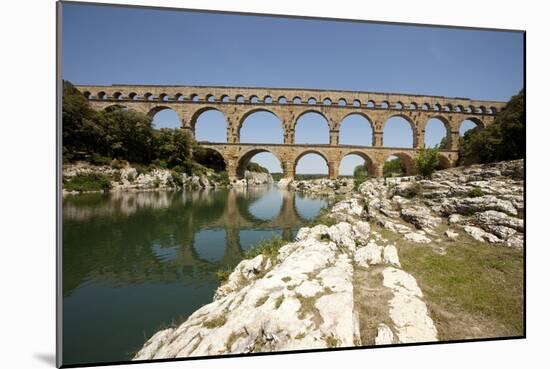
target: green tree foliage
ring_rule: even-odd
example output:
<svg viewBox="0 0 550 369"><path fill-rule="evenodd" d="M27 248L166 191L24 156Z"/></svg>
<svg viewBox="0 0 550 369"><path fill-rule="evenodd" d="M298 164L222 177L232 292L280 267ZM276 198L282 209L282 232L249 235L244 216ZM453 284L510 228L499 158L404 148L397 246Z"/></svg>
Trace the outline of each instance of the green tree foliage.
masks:
<svg viewBox="0 0 550 369"><path fill-rule="evenodd" d="M417 171L422 177L429 178L437 168L439 164L439 149L437 145L433 148L420 148L415 159L415 163Z"/></svg>
<svg viewBox="0 0 550 369"><path fill-rule="evenodd" d="M64 160L68 160L81 159L88 155L98 152L106 152L107 148L105 123L99 113L91 109L85 97L69 82L63 81L63 96L62 119L63 127L62 131L63 149L63 156Z"/></svg>
<svg viewBox="0 0 550 369"><path fill-rule="evenodd" d="M91 109L85 97L68 81L63 81L63 115L62 119L63 151L63 158L65 162L77 160L87 160L94 164L109 164L112 159L125 160L134 164L139 164L147 166L153 164L169 168L184 170L192 167L192 154L193 140L188 134L179 129L163 129L157 130L153 126L151 117L130 109L116 108L105 111L96 111ZM209 158L205 153L202 158L198 155L204 162L220 160ZM222 158L221 171L225 168Z"/></svg>
<svg viewBox="0 0 550 369"><path fill-rule="evenodd" d="M460 163L464 165L479 163L485 163L524 158L525 152L525 97L523 88L518 94L512 97L503 110L498 113L494 123L485 128L480 126L466 132L460 140Z"/></svg>
<svg viewBox="0 0 550 369"><path fill-rule="evenodd" d="M195 142L193 145L193 155L192 159L197 163L205 167L212 169L217 172L221 172L226 170L226 165L224 160L222 156L217 152L213 150L202 147Z"/></svg>
<svg viewBox="0 0 550 369"><path fill-rule="evenodd" d="M354 189L358 189L359 185L368 179L368 174L369 176L368 169L366 163L365 164L359 165L354 168L353 176L354 178Z"/></svg>
<svg viewBox="0 0 550 369"><path fill-rule="evenodd" d="M384 162L383 173L385 177L392 176L396 175L397 176L403 175L405 172L402 161L398 158L393 158L395 159L388 160Z"/></svg>
<svg viewBox="0 0 550 369"><path fill-rule="evenodd" d="M247 170L251 172L268 173L269 173L269 170L266 168L255 162L249 162L246 167L246 171Z"/></svg>

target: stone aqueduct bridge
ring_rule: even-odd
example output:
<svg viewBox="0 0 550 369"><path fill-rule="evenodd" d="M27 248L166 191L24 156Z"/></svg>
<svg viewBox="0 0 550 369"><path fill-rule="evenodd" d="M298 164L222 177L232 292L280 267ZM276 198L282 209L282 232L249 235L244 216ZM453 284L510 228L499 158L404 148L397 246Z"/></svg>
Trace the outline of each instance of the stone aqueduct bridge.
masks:
<svg viewBox="0 0 550 369"><path fill-rule="evenodd" d="M256 153L271 152L280 160L285 178L293 178L298 160L308 153L316 153L322 156L328 164L330 178L337 178L340 162L346 155L357 154L365 159L370 173L381 176L384 162L388 156L393 155L401 158L409 175L414 171L414 158L419 148L424 146L425 129L429 119L435 118L440 120L446 128L448 147L441 150L440 163L441 167L450 167L455 165L458 158L459 128L463 121L470 120L479 125L485 126L493 123L497 112L504 108L505 103L496 101L478 101L465 98L452 98L437 96L302 89L185 86L132 85L90 86L76 86L88 99L93 108L100 109L123 107L136 110L151 116L164 109L171 109L177 113L181 122L181 128L194 135L197 119L204 111L217 110L224 114L227 124L227 143L216 143L204 142L200 144L220 153L224 159L230 179L242 178L247 163ZM245 120L249 115L259 111L267 111L278 117L284 130L284 144L240 143L240 131ZM308 112L315 112L323 116L329 124L330 143L325 145L311 144L296 144L294 139L295 127L299 118ZM372 146L339 145L339 133L342 120L352 114L359 114L369 121L373 131ZM384 126L389 119L396 116L402 117L410 124L413 134L413 148L392 148L383 146L383 136Z"/></svg>

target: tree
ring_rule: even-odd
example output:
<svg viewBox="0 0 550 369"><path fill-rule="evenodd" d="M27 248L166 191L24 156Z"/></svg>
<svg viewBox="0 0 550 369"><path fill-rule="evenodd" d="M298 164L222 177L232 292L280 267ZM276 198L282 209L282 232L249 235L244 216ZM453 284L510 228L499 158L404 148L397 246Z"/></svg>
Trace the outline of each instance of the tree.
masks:
<svg viewBox="0 0 550 369"><path fill-rule="evenodd" d="M415 159L416 168L418 172L422 177L427 178L431 177L431 176L436 169L439 163L439 148L436 144L436 146L432 148L425 148L423 147L419 149L417 155Z"/></svg>
<svg viewBox="0 0 550 369"><path fill-rule="evenodd" d="M91 108L83 95L68 81L63 81L62 112L62 135L63 157L64 161L68 161L88 158L95 154L105 155L108 150L105 125L100 114Z"/></svg>
<svg viewBox="0 0 550 369"><path fill-rule="evenodd" d="M393 158L395 159L388 160L384 162L383 173L385 177L389 176L398 175L403 175L405 172L402 161L398 158Z"/></svg>
<svg viewBox="0 0 550 369"><path fill-rule="evenodd" d="M124 159L130 162L145 164L149 164L155 157L155 151L154 130L152 124L152 119L146 115L132 110L116 109L109 111L103 111L102 113L107 125L107 139L109 146L109 156L113 158Z"/></svg>
<svg viewBox="0 0 550 369"><path fill-rule="evenodd" d="M246 167L246 171L247 170L251 172L268 173L269 173L269 170L266 168L255 162L249 162Z"/></svg>
<svg viewBox="0 0 550 369"><path fill-rule="evenodd" d="M518 94L512 97L503 110L498 113L495 119L494 123L484 128L480 126L466 132L460 140L459 155L461 164L465 165L477 163L486 163L498 161L519 159L525 157L525 111L524 106L525 100L523 88Z"/></svg>

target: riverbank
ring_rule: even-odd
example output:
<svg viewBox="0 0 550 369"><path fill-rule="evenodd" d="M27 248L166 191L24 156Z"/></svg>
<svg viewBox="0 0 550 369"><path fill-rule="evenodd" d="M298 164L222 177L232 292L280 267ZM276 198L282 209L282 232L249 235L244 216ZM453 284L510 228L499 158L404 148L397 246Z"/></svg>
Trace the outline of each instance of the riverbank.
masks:
<svg viewBox="0 0 550 369"><path fill-rule="evenodd" d="M355 190L346 191L344 200L338 202L317 221L324 224L301 228L294 242L266 247L253 258L241 262L216 292L214 301L196 311L181 325L159 331L148 340L135 356L137 360L225 354L404 343L459 339L516 336L523 335L523 210L523 161L514 161L439 171L429 181L410 177L367 180ZM336 189L334 181L318 181L300 185L300 190L316 194Z"/></svg>
<svg viewBox="0 0 550 369"><path fill-rule="evenodd" d="M77 163L63 165L63 194L94 193L92 192L145 191L180 190L185 189L192 190L221 188L254 186L272 184L273 180L270 173L245 171L245 178L234 183L230 183L225 173L219 173L205 168L202 174L190 175L172 170L160 168L134 166L124 163L113 165L93 165L84 161Z"/></svg>

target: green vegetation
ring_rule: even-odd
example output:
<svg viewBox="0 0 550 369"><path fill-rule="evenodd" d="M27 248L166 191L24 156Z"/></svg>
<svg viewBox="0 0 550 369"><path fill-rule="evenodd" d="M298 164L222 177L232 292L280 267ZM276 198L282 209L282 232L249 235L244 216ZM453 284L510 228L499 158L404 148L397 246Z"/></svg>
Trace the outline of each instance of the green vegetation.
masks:
<svg viewBox="0 0 550 369"><path fill-rule="evenodd" d="M310 227L317 226L315 225L322 224L330 227L331 226L337 224L336 220L330 216L330 209L326 207L322 207L324 208L321 208L318 214L315 218L311 219L307 222L306 222L305 226Z"/></svg>
<svg viewBox="0 0 550 369"><path fill-rule="evenodd" d="M439 149L437 145L433 148L425 148L423 147L418 150L418 153L415 159L415 163L418 174L425 178L430 178L433 173L439 165Z"/></svg>
<svg viewBox="0 0 550 369"><path fill-rule="evenodd" d="M330 334L323 337L327 345L327 347L332 348L334 348L340 346L341 343L339 339L334 336L334 334Z"/></svg>
<svg viewBox="0 0 550 369"><path fill-rule="evenodd" d="M399 176L404 175L405 171L404 166L400 158L396 158L389 160L385 161L383 169L383 173L384 177L393 176Z"/></svg>
<svg viewBox="0 0 550 369"><path fill-rule="evenodd" d="M367 180L369 175L368 173L368 169L366 163L365 164L357 166L354 169L353 175L354 181L354 189L357 190L361 184Z"/></svg>
<svg viewBox="0 0 550 369"><path fill-rule="evenodd" d="M498 113L493 124L486 127L479 126L466 132L460 140L460 151L459 156L460 164L465 165L480 163L487 163L508 160L520 159L525 157L525 144L526 140L525 131L525 94L523 88L518 94L512 97L503 110Z"/></svg>
<svg viewBox="0 0 550 369"><path fill-rule="evenodd" d="M122 106L117 106L101 111L92 110L84 96L68 81L63 81L63 162L67 163L83 160L95 165L110 165L116 169L120 169L131 163L141 173L146 172L153 168L171 169L176 173L186 173L190 175L204 175L213 171L223 179L225 168L225 162L221 156L201 147L182 129L155 129L149 116ZM172 175L173 183L179 183L176 175Z"/></svg>
<svg viewBox="0 0 550 369"><path fill-rule="evenodd" d="M285 298L286 297L282 294L280 295L279 295L275 301L275 308L278 309L281 305L283 302Z"/></svg>
<svg viewBox="0 0 550 369"><path fill-rule="evenodd" d="M255 162L249 162L246 167L246 171L247 170L251 172L268 173L270 171L259 164Z"/></svg>
<svg viewBox="0 0 550 369"><path fill-rule="evenodd" d="M111 178L105 174L93 173L81 173L72 177L63 179L63 187L68 191L76 191L80 192L93 191L108 191L111 187Z"/></svg>
<svg viewBox="0 0 550 369"><path fill-rule="evenodd" d="M255 307L259 307L263 305L269 298L269 297L270 296L266 295L260 298L256 301Z"/></svg>
<svg viewBox="0 0 550 369"><path fill-rule="evenodd" d="M227 266L215 272L216 277L220 283L223 283L227 281L230 275L233 271L233 268L227 267Z"/></svg>
<svg viewBox="0 0 550 369"><path fill-rule="evenodd" d="M203 322L202 325L206 328L211 329L223 326L226 323L227 319L225 315L221 315L219 316Z"/></svg>
<svg viewBox="0 0 550 369"><path fill-rule="evenodd" d="M468 193L468 197L480 197L485 195L485 193L480 188L476 187L477 188L472 188Z"/></svg>
<svg viewBox="0 0 550 369"><path fill-rule="evenodd" d="M273 238L259 242L257 245L245 252L244 257L246 259L251 259L261 254L267 257L272 258L276 257L280 248L286 243L280 236L275 236Z"/></svg>
<svg viewBox="0 0 550 369"><path fill-rule="evenodd" d="M523 334L523 250L491 245L478 242L461 232L458 241L445 241L437 245L445 249L445 254L437 254L430 245L415 245L411 248L406 242L399 245L400 260L404 270L415 276L426 298L431 315L437 327L440 340L462 339L466 337L498 337Z"/></svg>
<svg viewBox="0 0 550 369"><path fill-rule="evenodd" d="M278 182L279 180L283 178L283 173L277 172L273 172L275 173L271 173L272 179L273 177L274 182Z"/></svg>

